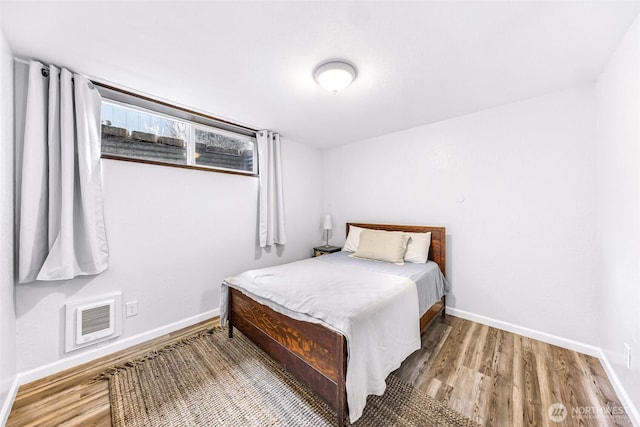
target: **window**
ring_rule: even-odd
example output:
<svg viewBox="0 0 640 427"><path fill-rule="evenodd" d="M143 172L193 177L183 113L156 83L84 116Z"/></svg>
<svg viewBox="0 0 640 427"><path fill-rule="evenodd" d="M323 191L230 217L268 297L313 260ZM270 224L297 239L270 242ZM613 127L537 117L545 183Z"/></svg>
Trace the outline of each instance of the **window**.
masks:
<svg viewBox="0 0 640 427"><path fill-rule="evenodd" d="M255 131L242 126L219 120L177 107L97 84L103 97L102 106L102 131L101 135L102 157L166 165L253 175L257 174L257 155Z"/></svg>

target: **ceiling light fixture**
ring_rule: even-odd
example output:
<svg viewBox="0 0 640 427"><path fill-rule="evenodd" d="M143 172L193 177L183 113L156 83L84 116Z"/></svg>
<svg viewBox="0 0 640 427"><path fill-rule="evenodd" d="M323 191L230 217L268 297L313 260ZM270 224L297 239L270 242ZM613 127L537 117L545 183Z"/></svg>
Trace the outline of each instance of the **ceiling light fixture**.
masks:
<svg viewBox="0 0 640 427"><path fill-rule="evenodd" d="M319 85L325 89L335 94L342 90L351 84L356 77L356 71L355 67L348 63L343 61L332 61L321 64L314 70L314 78Z"/></svg>

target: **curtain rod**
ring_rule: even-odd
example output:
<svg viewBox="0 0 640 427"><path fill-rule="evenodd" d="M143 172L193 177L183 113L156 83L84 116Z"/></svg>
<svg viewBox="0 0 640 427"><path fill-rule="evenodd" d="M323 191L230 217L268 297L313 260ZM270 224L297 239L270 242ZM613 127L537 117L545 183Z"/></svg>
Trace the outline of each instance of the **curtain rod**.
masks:
<svg viewBox="0 0 640 427"><path fill-rule="evenodd" d="M260 132L260 130L217 117L196 111L167 102L163 101L133 92L95 80L91 79L93 84L102 88L138 98L167 107L179 110L186 113L206 118L224 125L254 133Z"/></svg>
<svg viewBox="0 0 640 427"><path fill-rule="evenodd" d="M42 73L44 77L48 77L49 75L49 66L41 63L42 67ZM19 57L14 57L14 59L15 61L23 64L30 65L30 61L24 59Z"/></svg>
<svg viewBox="0 0 640 427"><path fill-rule="evenodd" d="M148 101L157 103L168 107L175 108L188 113L204 117L224 124L255 133L259 132L261 130L255 128L243 125L213 116L195 111L190 109L173 104L143 95L105 83L94 77L88 76L87 77L94 85L102 87L106 89L143 99ZM43 76L48 77L49 67L48 65L43 64L39 61L42 65ZM13 60L24 64L29 65L30 61L16 56Z"/></svg>

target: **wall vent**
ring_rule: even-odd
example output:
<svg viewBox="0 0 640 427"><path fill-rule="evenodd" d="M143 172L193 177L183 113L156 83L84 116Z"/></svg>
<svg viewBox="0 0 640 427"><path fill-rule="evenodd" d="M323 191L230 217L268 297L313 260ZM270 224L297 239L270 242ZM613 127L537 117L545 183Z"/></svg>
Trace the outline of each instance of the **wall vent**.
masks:
<svg viewBox="0 0 640 427"><path fill-rule="evenodd" d="M121 335L122 311L122 298L121 293L116 293L90 300L85 300L70 303L66 305L66 329L65 352L69 352L92 344L116 337Z"/></svg>

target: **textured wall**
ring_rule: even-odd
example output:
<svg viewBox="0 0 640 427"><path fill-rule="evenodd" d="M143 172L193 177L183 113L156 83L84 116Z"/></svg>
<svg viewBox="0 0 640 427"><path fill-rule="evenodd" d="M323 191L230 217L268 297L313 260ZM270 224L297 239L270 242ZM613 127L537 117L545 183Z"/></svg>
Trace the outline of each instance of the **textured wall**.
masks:
<svg viewBox="0 0 640 427"><path fill-rule="evenodd" d="M448 275L452 291L447 304L460 310L591 345L598 344L599 316L595 229L595 111L593 86L552 94L433 124L362 141L327 151L324 160L324 171L327 178L324 203L326 211L334 214L339 225L343 220L441 225L447 226ZM344 229L339 228L334 241L337 245L344 237Z"/></svg>
<svg viewBox="0 0 640 427"><path fill-rule="evenodd" d="M600 77L596 87L598 129L597 150L597 177L600 254L599 259L602 266L601 286L602 328L602 348L632 402L636 403L636 422L640 422L640 329L640 238L640 42L640 22L637 18ZM625 343L631 347L634 359L631 370L627 368Z"/></svg>

